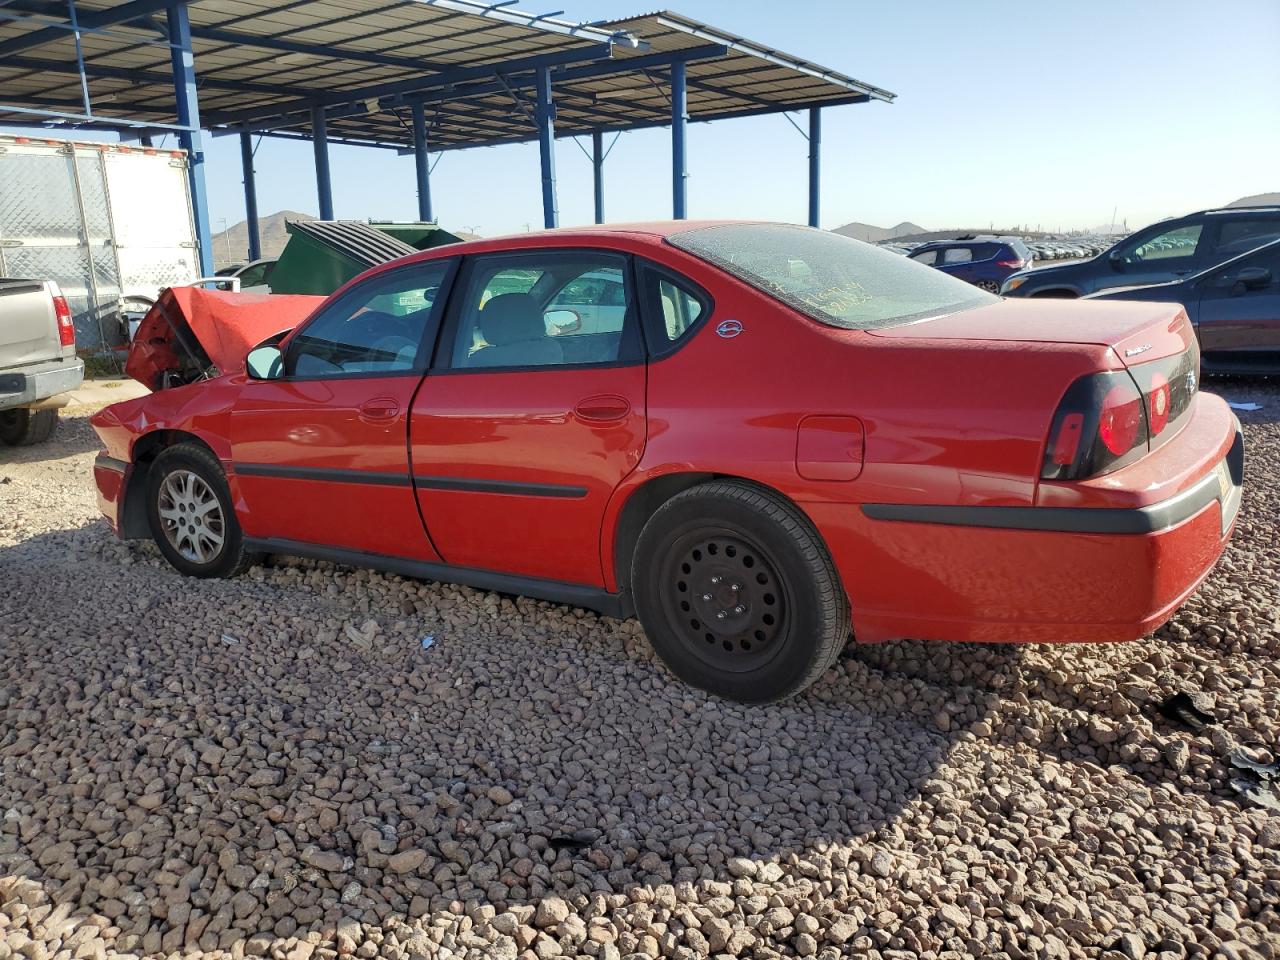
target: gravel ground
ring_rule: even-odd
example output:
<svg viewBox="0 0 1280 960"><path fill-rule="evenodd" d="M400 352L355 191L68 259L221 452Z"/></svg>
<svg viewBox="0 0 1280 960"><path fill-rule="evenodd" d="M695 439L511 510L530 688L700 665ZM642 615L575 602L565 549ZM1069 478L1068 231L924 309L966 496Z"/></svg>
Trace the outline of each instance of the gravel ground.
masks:
<svg viewBox="0 0 1280 960"><path fill-rule="evenodd" d="M1280 386L1212 380L1209 388L1265 406L1245 419L1249 482L1236 539L1206 585L1153 641L1102 647L993 647L905 642L847 651L836 668L800 699L760 709L716 700L675 683L653 657L638 626L554 605L308 562L279 560L232 583L179 579L150 546L116 542L97 518L89 470L97 444L81 409L70 411L50 446L0 453L0 957L211 956L334 957L779 957L1280 957L1280 815L1236 792L1232 750L1271 764L1280 734L1280 523ZM1163 717L1153 706L1176 691L1200 691L1217 723L1199 735Z"/></svg>

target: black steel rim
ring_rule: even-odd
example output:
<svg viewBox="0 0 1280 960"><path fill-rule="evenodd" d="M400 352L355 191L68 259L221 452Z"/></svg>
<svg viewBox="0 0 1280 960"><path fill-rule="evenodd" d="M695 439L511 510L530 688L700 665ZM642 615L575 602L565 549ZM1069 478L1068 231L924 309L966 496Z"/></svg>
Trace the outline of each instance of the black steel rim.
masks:
<svg viewBox="0 0 1280 960"><path fill-rule="evenodd" d="M790 591L768 552L741 532L720 527L700 525L676 537L667 549L659 574L661 602L667 620L682 645L698 659L717 670L738 673L759 669L778 655L785 641L791 604Z"/></svg>

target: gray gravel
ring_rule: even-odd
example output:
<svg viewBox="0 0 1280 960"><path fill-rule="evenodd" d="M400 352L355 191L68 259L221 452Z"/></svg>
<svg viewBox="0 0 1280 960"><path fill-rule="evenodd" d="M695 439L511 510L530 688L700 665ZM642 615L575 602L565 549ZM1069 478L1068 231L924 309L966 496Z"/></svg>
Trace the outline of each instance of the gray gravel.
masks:
<svg viewBox="0 0 1280 960"><path fill-rule="evenodd" d="M183 580L149 546L116 542L97 518L89 469L97 443L80 410L65 418L51 446L0 453L0 960L109 956L438 957L1074 957L1280 957L1280 817L1233 790L1232 749L1271 764L1280 734L1280 487L1280 388L1230 380L1209 387L1266 406L1244 415L1250 480L1236 541L1203 589L1152 641L1106 647L989 647L905 642L848 651L833 671L799 699L755 708L712 699L671 680L636 626L559 606L309 562L279 560L231 583ZM1219 725L1199 736L1162 718L1152 706L1178 690L1203 690Z"/></svg>

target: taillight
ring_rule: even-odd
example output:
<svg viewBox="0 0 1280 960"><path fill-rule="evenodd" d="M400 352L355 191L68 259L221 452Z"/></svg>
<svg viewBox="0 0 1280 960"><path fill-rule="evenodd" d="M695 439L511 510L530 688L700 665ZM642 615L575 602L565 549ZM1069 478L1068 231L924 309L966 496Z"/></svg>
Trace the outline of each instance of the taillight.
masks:
<svg viewBox="0 0 1280 960"><path fill-rule="evenodd" d="M1068 389L1053 419L1042 465L1042 479L1073 480L1105 473L1131 462L1146 452L1148 435L1143 399L1132 377L1125 371L1098 372L1076 380Z"/></svg>
<svg viewBox="0 0 1280 960"><path fill-rule="evenodd" d="M1122 381L1112 386L1103 397L1098 424L1098 435L1105 448L1116 456L1122 456L1132 450L1143 427L1143 408L1142 397L1132 382L1126 383Z"/></svg>
<svg viewBox="0 0 1280 960"><path fill-rule="evenodd" d="M65 347L73 347L75 343L75 329L70 310L65 298L61 294L52 296L59 334L60 346Z"/></svg>
<svg viewBox="0 0 1280 960"><path fill-rule="evenodd" d="M1025 262L1019 258L1014 260L1005 260L997 261L997 265L1009 269L1020 270L1025 266Z"/></svg>
<svg viewBox="0 0 1280 960"><path fill-rule="evenodd" d="M1150 432L1153 437L1159 435L1165 428L1169 421L1172 404L1171 389L1167 378L1158 371L1154 371L1152 377L1152 381L1147 397L1147 407Z"/></svg>

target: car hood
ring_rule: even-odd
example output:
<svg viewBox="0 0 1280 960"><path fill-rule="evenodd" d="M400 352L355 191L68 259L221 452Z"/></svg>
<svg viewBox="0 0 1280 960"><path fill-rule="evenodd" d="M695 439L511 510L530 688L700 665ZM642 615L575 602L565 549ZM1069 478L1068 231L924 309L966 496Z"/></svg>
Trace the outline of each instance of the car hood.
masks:
<svg viewBox="0 0 1280 960"><path fill-rule="evenodd" d="M326 298L318 296L231 293L190 287L166 288L142 321L130 348L124 372L153 390L217 373L242 372L248 351L269 337L290 330L303 320Z"/></svg>
<svg viewBox="0 0 1280 960"><path fill-rule="evenodd" d="M1177 304L1153 302L1086 302L1063 299L1007 299L985 306L902 325L867 331L877 337L983 341L1012 341L1063 344L1087 344L1111 347L1123 358L1126 349L1141 347L1144 354L1150 349L1148 360L1182 351L1190 334L1185 311Z"/></svg>

